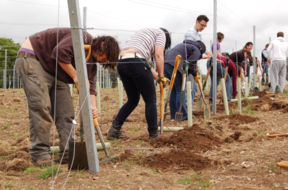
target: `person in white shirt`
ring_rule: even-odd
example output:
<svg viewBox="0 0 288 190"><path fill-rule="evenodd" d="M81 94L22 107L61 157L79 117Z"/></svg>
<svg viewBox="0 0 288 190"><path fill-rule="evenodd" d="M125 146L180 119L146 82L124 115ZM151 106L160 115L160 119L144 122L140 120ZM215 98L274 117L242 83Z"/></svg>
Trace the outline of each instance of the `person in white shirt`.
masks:
<svg viewBox="0 0 288 190"><path fill-rule="evenodd" d="M271 68L270 72L271 86L269 92L272 93L278 93L278 92L282 93L284 89L286 81L286 78L285 80L287 70L286 69L286 59L288 55L288 43L285 41L283 32L279 32L277 33L277 37L276 39L272 41L267 50L269 59L269 63L271 60ZM278 83L278 89L276 92L276 87Z"/></svg>

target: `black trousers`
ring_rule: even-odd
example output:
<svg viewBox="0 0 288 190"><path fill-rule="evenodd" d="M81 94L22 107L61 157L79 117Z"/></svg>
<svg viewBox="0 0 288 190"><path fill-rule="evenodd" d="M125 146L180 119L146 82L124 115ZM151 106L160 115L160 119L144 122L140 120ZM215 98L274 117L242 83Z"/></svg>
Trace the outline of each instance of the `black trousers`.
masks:
<svg viewBox="0 0 288 190"><path fill-rule="evenodd" d="M134 110L138 104L140 99L140 93L144 99L145 105L145 114L148 125L148 129L149 133L157 131L158 128L157 123L156 95L153 77L152 73L145 59L133 58L128 59L124 59L119 61L117 68L125 90L128 98L128 101L123 105L118 114L115 120L120 124L123 124L126 119L130 114Z"/></svg>

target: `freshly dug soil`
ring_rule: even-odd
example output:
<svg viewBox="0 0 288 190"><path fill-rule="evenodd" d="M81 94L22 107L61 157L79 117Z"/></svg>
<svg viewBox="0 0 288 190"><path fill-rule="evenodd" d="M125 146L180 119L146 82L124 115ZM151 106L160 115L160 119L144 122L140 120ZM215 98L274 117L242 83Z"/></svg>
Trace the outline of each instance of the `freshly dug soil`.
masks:
<svg viewBox="0 0 288 190"><path fill-rule="evenodd" d="M240 114L242 115L238 114L233 114L235 115L223 116L219 117L216 119L227 120L229 121L229 125L237 125L251 123L257 120L258 118L246 115Z"/></svg>
<svg viewBox="0 0 288 190"><path fill-rule="evenodd" d="M207 158L196 154L191 151L183 150L173 150L168 152L160 154L155 154L150 156L143 160L143 164L150 167L163 170L177 170L181 169L183 170L192 169L197 171L207 167L211 165L211 161Z"/></svg>
<svg viewBox="0 0 288 190"><path fill-rule="evenodd" d="M215 136L211 133L201 128L196 124L195 123L192 127L188 127L184 129L174 133L172 135L168 136L162 136L156 139L151 142L152 146L157 148L162 147L172 147L182 149L187 149L199 152L201 152L213 149L213 147L220 145L221 141L218 137Z"/></svg>

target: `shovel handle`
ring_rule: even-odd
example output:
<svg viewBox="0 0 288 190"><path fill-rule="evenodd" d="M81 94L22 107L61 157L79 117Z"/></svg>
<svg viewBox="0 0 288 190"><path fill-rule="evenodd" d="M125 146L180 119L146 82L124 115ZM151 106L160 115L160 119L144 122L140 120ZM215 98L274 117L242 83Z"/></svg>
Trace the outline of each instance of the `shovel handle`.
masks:
<svg viewBox="0 0 288 190"><path fill-rule="evenodd" d="M279 134L275 133L267 133L267 137L273 138L278 137L288 137L288 133Z"/></svg>
<svg viewBox="0 0 288 190"><path fill-rule="evenodd" d="M204 90L206 86L211 70L211 67L209 67L206 75L204 83L202 89Z"/></svg>
<svg viewBox="0 0 288 190"><path fill-rule="evenodd" d="M194 79L197 83L198 84L201 95L202 98L205 105L207 105L207 103L205 99L204 93L202 89L202 85L200 79L200 78L198 75L194 77Z"/></svg>
<svg viewBox="0 0 288 190"><path fill-rule="evenodd" d="M171 80L169 88L172 90L176 76L178 68L180 64L181 60L181 55L177 55L175 61L174 67Z"/></svg>
<svg viewBox="0 0 288 190"><path fill-rule="evenodd" d="M93 123L96 128L96 130L97 132L101 143L104 151L107 158L110 159L110 157L108 151L106 147L102 133L97 120L95 117L93 120Z"/></svg>
<svg viewBox="0 0 288 190"><path fill-rule="evenodd" d="M91 45L84 45L84 50L88 51L88 54L85 60L86 60L87 63L89 59L90 59L91 53Z"/></svg>
<svg viewBox="0 0 288 190"><path fill-rule="evenodd" d="M160 119L163 119L164 117L163 109L164 101L164 89L163 84L164 83L160 82Z"/></svg>

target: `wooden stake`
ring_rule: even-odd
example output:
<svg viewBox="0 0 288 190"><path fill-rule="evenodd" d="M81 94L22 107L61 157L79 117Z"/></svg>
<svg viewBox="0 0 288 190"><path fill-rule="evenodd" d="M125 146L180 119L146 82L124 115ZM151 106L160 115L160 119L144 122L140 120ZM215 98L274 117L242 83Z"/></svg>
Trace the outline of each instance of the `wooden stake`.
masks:
<svg viewBox="0 0 288 190"><path fill-rule="evenodd" d="M241 115L242 111L241 98L241 79L239 76L237 79L237 88L238 94L237 92L238 96L237 94L238 100L238 110Z"/></svg>
<svg viewBox="0 0 288 190"><path fill-rule="evenodd" d="M187 86L186 90L187 96L187 100L188 114L187 112L188 120L188 127L191 127L193 125L192 112L192 102L191 87L191 81L187 81Z"/></svg>
<svg viewBox="0 0 288 190"><path fill-rule="evenodd" d="M222 79L221 77L220 82L222 86L223 101L224 102L225 112L226 115L229 115L229 109L227 97L226 88L225 82L223 77Z"/></svg>
<svg viewBox="0 0 288 190"><path fill-rule="evenodd" d="M119 108L121 108L123 104L123 85L121 80L119 79L121 78L117 78L118 89L119 99Z"/></svg>

